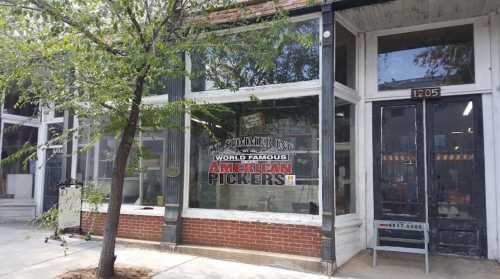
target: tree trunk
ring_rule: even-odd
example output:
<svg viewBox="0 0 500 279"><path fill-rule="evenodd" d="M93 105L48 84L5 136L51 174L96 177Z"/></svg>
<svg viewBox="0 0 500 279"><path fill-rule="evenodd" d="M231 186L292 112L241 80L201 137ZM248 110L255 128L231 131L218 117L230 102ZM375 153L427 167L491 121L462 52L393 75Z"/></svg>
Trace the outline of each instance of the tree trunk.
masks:
<svg viewBox="0 0 500 279"><path fill-rule="evenodd" d="M127 161L134 139L137 130L145 78L149 69L147 64L139 74L137 78L134 93L134 97L129 114L127 123L121 136L121 139L116 152L112 175L111 190L103 238L103 245L101 251L99 263L96 275L97 279L111 279L114 273L115 253L115 246L119 221L121 205L122 205L123 187Z"/></svg>

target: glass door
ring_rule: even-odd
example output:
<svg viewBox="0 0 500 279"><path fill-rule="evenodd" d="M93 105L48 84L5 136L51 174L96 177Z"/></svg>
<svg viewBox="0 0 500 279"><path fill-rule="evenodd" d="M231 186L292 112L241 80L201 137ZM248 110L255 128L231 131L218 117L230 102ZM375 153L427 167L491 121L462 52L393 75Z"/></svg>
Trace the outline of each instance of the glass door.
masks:
<svg viewBox="0 0 500 279"><path fill-rule="evenodd" d="M374 103L374 135L373 139L374 149L374 185L375 207L375 218L381 220L425 221L425 192L423 160L422 113L422 104L411 101L398 101L387 103Z"/></svg>
<svg viewBox="0 0 500 279"><path fill-rule="evenodd" d="M468 256L486 256L486 230L483 143L481 99L477 97L465 96L466 97L445 98L433 101L429 101L426 107L428 160L429 217L431 232L431 249L436 252L446 254L456 254Z"/></svg>
<svg viewBox="0 0 500 279"><path fill-rule="evenodd" d="M425 175L428 174L427 185L428 217L430 228L430 250L437 253L482 257L486 256L486 227L482 117L481 100L480 96L462 96L423 101L395 101L374 103L373 118L374 172L374 200L375 220L426 221ZM401 233L388 230L380 235L393 240L402 237Z"/></svg>

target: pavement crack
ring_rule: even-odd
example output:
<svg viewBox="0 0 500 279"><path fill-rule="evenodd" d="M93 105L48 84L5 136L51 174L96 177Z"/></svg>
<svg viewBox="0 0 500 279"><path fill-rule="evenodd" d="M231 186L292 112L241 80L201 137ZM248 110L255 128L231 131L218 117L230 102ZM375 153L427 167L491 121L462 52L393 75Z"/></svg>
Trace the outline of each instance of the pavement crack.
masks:
<svg viewBox="0 0 500 279"><path fill-rule="evenodd" d="M200 258L201 257L194 257L194 258L184 261L178 264L167 268L154 273L153 273L152 277L154 277L160 274L168 272L174 269L186 264L194 261Z"/></svg>

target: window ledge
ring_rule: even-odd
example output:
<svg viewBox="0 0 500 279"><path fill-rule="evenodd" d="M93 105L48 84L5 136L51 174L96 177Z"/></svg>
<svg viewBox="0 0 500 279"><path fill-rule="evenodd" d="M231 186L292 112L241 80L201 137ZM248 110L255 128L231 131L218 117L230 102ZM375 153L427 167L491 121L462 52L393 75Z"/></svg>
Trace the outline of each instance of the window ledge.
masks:
<svg viewBox="0 0 500 279"><path fill-rule="evenodd" d="M246 100L250 101L252 97L256 96L260 99L271 99L284 98L283 93L286 92L286 97L289 98L310 95L318 95L321 91L321 84L319 79L314 80L277 84L266 85L251 87L243 87L235 92L227 89L217 90L212 90L197 92L192 92L187 94L186 99L190 99L196 101L201 101L221 103L240 102Z"/></svg>
<svg viewBox="0 0 500 279"><path fill-rule="evenodd" d="M286 213L262 212L248 211L230 210L210 209L206 209L184 208L182 215L183 218L194 218L207 219L228 220L237 221L256 222L280 224L300 225L321 227L321 216L317 215Z"/></svg>
<svg viewBox="0 0 500 279"><path fill-rule="evenodd" d="M320 227L322 223L321 216L317 215L286 213L262 212L231 210L205 209L185 208L182 214L182 218L188 218L211 219L236 221L257 222L279 224L299 225ZM164 207L155 206L150 209L142 209L146 206L132 205L122 205L120 214L127 215L152 216L164 217ZM354 227L360 227L363 221L355 214L337 216L336 221L335 228L342 229ZM98 213L107 213L108 208L107 204L101 204L98 209ZM89 203L82 203L82 211L87 212L91 211Z"/></svg>
<svg viewBox="0 0 500 279"><path fill-rule="evenodd" d="M131 205L125 204L127 205L122 205L121 209L120 214L127 215L153 216L157 216L164 217L164 207L154 206L147 206ZM98 213L107 213L108 205L106 204L101 204L98 208ZM87 203L82 203L82 211L87 212L91 211L90 207L92 207ZM143 209L146 207L150 208L152 209Z"/></svg>

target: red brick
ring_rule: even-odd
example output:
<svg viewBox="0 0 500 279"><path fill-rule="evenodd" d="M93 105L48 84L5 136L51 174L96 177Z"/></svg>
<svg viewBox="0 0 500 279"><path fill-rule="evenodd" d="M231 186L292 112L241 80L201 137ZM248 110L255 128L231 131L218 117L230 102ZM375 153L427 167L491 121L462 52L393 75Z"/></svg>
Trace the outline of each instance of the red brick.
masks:
<svg viewBox="0 0 500 279"><path fill-rule="evenodd" d="M159 216L144 216L124 215L120 215L120 220L118 230L118 236L121 237L144 240L160 241L163 229L162 227L163 223L163 218ZM106 214L100 213L95 215L94 234L101 235L104 227L104 221ZM82 216L82 232L89 232L92 221L92 214L83 213Z"/></svg>
<svg viewBox="0 0 500 279"><path fill-rule="evenodd" d="M188 244L235 248L284 253L319 257L321 241L319 227L279 224L272 224L253 222L202 219L194 218L184 218L182 235L183 239L183 243Z"/></svg>

